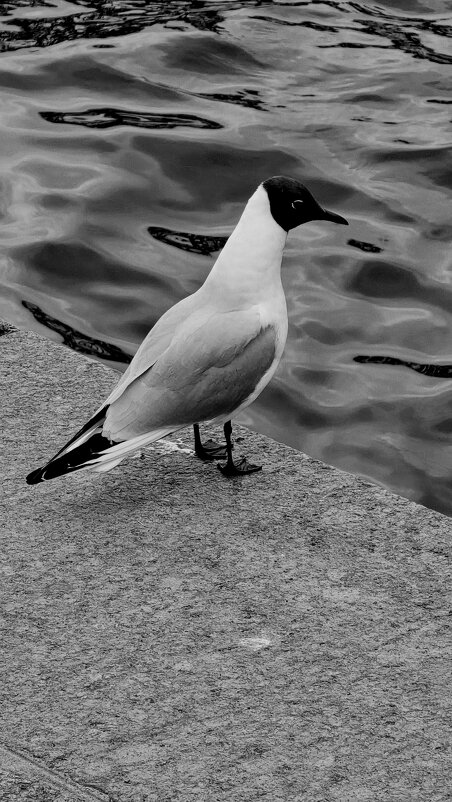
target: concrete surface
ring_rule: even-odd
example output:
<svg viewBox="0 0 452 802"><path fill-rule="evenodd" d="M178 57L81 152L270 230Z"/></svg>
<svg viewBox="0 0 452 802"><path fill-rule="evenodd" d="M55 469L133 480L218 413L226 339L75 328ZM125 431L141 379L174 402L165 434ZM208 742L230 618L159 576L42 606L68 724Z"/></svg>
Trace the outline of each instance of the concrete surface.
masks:
<svg viewBox="0 0 452 802"><path fill-rule="evenodd" d="M2 386L2 506L0 799L55 802L98 800L122 802L334 802L452 799L451 722L450 536L451 520L246 430L235 430L244 438L235 449L265 463L262 473L230 481L192 455L190 432L174 445L163 443L105 475L78 473L34 487L26 486L24 476L56 451L94 410L116 380L112 371L40 338L12 330L0 337Z"/></svg>

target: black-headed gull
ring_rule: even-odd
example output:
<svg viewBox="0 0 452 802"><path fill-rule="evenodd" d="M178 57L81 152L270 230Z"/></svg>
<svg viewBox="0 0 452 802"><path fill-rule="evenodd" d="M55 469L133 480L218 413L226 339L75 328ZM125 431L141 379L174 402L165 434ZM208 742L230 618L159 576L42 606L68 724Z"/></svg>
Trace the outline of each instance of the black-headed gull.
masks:
<svg viewBox="0 0 452 802"><path fill-rule="evenodd" d="M45 466L30 473L26 482L32 484L80 469L89 469L99 472L108 471L129 455L153 442L186 426L193 425L195 432L195 452L203 459L227 459L221 470L225 475L242 475L261 469L243 458L235 463L232 455L231 420L256 399L273 376L283 353L288 327L286 303L280 275L283 251L289 230L312 220L324 220L347 225L345 218L322 208L307 188L297 180L276 175L263 182L250 198L238 223L201 288L169 309L152 328L114 390L91 419ZM203 422L223 423L227 448L211 443L202 445L198 425Z"/></svg>

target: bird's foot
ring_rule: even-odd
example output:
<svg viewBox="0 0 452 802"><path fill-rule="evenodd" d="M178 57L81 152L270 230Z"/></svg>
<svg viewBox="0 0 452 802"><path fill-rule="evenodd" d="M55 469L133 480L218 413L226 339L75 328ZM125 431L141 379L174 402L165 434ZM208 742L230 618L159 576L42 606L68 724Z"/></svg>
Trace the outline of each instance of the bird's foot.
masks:
<svg viewBox="0 0 452 802"><path fill-rule="evenodd" d="M217 466L224 476L240 476L256 472L261 470L263 466L249 463L245 457L244 457L235 463L230 460L225 466Z"/></svg>
<svg viewBox="0 0 452 802"><path fill-rule="evenodd" d="M210 439L208 441L195 447L195 453L200 459L205 461L222 460L227 458L227 451L226 447Z"/></svg>

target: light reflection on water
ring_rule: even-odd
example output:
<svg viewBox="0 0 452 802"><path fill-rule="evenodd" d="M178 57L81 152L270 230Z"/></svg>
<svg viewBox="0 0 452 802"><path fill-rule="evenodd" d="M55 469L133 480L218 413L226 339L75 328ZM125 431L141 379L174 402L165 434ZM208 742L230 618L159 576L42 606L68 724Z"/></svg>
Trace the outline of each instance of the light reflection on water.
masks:
<svg viewBox="0 0 452 802"><path fill-rule="evenodd" d="M452 319L450 191L451 100L450 95L452 16L448 2L400 0L396 2L193 2L141 3L55 2L50 7L10 2L2 5L0 73L1 86L0 231L2 246L0 316L70 345L110 358L132 353L153 322L170 305L199 286L256 184L274 173L286 173L306 182L323 203L350 219L349 230L312 222L290 234L283 270L290 317L289 342L276 379L244 417L247 423L318 458L371 478L407 496L452 515L451 465L452 387L447 368L420 372L400 364L452 365ZM392 358L384 363L354 360L361 355Z"/></svg>

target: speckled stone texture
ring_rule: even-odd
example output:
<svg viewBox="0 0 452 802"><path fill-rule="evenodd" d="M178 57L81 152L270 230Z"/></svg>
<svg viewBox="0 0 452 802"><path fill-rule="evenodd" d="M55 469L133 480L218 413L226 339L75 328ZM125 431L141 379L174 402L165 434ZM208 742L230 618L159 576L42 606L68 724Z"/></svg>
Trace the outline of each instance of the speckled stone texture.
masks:
<svg viewBox="0 0 452 802"><path fill-rule="evenodd" d="M117 379L109 369L32 335L9 330L1 337L2 411L1 709L0 798L7 800L54 802L97 800L124 802L282 802L441 801L451 799L451 700L450 555L451 520L242 428L236 450L265 465L261 473L232 481L192 455L190 431L170 445L163 442L105 475L80 473L29 488L24 476L53 454L93 412Z"/></svg>

